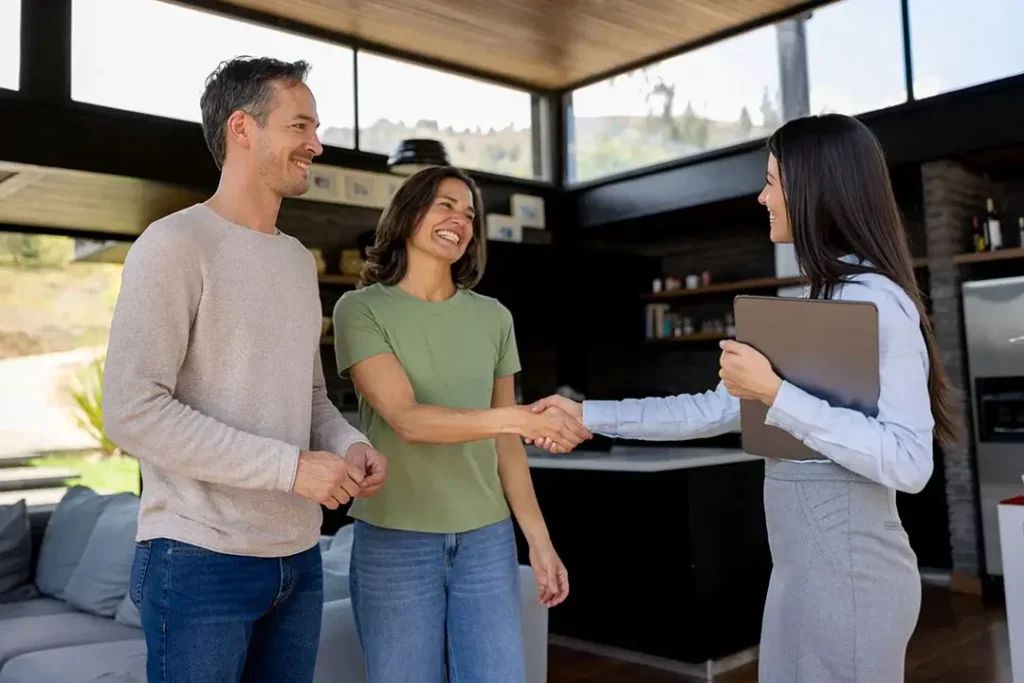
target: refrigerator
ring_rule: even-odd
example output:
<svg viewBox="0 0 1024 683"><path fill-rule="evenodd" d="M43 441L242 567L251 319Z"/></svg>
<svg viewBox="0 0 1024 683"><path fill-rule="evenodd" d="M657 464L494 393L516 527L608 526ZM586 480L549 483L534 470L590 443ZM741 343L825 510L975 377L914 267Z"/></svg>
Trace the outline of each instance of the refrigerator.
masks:
<svg viewBox="0 0 1024 683"><path fill-rule="evenodd" d="M962 298L973 426L980 500L983 545L988 575L1003 576L999 534L998 505L1001 500L1021 494L1024 489L1024 322L1024 276L962 282Z"/></svg>

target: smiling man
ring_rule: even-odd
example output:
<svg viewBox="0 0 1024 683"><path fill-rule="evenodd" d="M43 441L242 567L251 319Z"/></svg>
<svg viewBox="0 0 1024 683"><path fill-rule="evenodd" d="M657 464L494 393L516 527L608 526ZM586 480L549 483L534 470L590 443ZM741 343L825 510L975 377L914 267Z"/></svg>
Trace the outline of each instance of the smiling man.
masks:
<svg viewBox="0 0 1024 683"><path fill-rule="evenodd" d="M223 64L209 77L201 102L205 138L222 177L213 197L155 222L142 233L128 254L111 330L104 384L104 421L109 438L142 462L143 489L130 592L140 611L147 644L147 673L150 682L313 681L322 615L321 504L333 509L355 497L372 497L384 481L387 463L360 432L347 422L328 399L320 356L321 305L313 255L299 242L275 227L282 197L302 195L308 189L308 168L321 149L315 100L304 82L308 64L245 58Z"/></svg>

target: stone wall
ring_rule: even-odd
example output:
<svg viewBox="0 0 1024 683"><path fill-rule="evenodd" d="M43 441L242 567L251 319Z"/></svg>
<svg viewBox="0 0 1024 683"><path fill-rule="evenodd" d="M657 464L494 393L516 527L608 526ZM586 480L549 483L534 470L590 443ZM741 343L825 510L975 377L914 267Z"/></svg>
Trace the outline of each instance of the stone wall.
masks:
<svg viewBox="0 0 1024 683"><path fill-rule="evenodd" d="M922 165L925 228L933 324L942 361L953 382L962 393L962 417L967 428L963 443L943 449L953 574L976 577L981 574L981 551L976 480L968 389L967 357L962 324L961 299L961 271L951 260L954 255L970 250L971 216L983 214L986 197L996 190L989 181L954 162L936 160Z"/></svg>

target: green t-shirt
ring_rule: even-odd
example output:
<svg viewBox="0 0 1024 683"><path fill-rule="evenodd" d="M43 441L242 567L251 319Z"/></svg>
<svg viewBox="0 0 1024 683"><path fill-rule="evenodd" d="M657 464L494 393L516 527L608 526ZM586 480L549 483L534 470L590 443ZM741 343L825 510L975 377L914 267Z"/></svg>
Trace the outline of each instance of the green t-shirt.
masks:
<svg viewBox="0 0 1024 683"><path fill-rule="evenodd" d="M520 366L511 312L496 300L462 288L448 300L428 303L395 286L376 284L343 294L334 311L335 349L340 374L347 375L351 366L376 354L394 353L408 376L418 403L461 409L490 409L495 379L517 373ZM359 411L362 431L388 459L388 480L375 497L354 500L349 515L380 527L435 533L459 533L502 521L510 514L498 474L495 439L458 444L406 444L376 410L360 394Z"/></svg>

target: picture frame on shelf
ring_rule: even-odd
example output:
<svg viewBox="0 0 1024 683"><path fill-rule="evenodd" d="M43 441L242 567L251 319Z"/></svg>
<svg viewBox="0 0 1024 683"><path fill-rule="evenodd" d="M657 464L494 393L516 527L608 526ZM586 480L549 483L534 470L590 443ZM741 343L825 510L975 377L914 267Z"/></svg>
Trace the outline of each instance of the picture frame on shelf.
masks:
<svg viewBox="0 0 1024 683"><path fill-rule="evenodd" d="M523 242L523 227L519 220L514 216L491 213L486 216L487 239L492 240L510 242Z"/></svg>
<svg viewBox="0 0 1024 683"><path fill-rule="evenodd" d="M545 203L542 197L517 193L511 196L510 203L511 215L519 221L521 227L539 229L545 229Z"/></svg>

